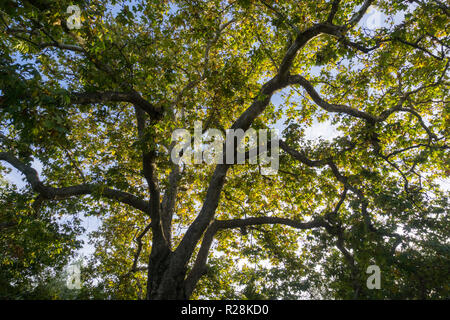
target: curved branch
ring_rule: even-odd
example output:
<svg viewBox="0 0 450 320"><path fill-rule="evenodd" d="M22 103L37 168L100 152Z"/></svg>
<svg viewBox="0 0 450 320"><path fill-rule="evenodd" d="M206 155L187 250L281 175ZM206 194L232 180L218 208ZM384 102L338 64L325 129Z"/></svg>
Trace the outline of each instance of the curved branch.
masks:
<svg viewBox="0 0 450 320"><path fill-rule="evenodd" d="M252 218L227 220L216 220L210 225L205 233L200 249L193 267L185 281L185 289L188 297L190 296L197 282L205 273L205 268L210 248L215 235L220 230L225 229L240 228L250 226L269 224L278 224L285 225L302 230L322 227L326 227L328 226L324 220L320 218L318 218L309 222L301 222L286 218L272 217L250 217Z"/></svg>
<svg viewBox="0 0 450 320"><path fill-rule="evenodd" d="M21 161L12 154L5 152L0 152L0 161L2 160L7 162L25 175L26 179L34 191L38 193L47 200L62 199L68 198L74 196L98 194L106 198L119 201L120 202L131 206L148 214L149 207L147 202L132 194L116 189L106 188L102 185L98 184L82 184L73 186L57 188L47 186L42 183L39 179L37 171L35 169Z"/></svg>
<svg viewBox="0 0 450 320"><path fill-rule="evenodd" d="M328 161L328 159L322 160L311 160L307 158L305 154L294 149L289 146L285 141L281 140L279 140L279 144L280 148L297 160L308 166L313 167L320 167L326 165Z"/></svg>
<svg viewBox="0 0 450 320"><path fill-rule="evenodd" d="M139 93L135 91L126 92L106 91L101 92L93 92L73 93L70 95L71 103L84 105L84 104L116 102L128 102L138 107L144 111L152 117L152 119L157 120L161 118L163 114L162 108L156 106L150 103L142 97Z"/></svg>
<svg viewBox="0 0 450 320"><path fill-rule="evenodd" d="M360 110L353 108L349 106L337 104L332 104L325 101L321 97L310 82L301 75L293 75L289 77L289 84L298 84L302 86L307 92L314 102L319 106L325 110L329 112L343 113L372 122L380 121L380 118Z"/></svg>
<svg viewBox="0 0 450 320"><path fill-rule="evenodd" d="M361 20L368 9L374 1L375 0L366 0L362 6L353 16L348 22L346 25L347 28L353 27L354 26Z"/></svg>
<svg viewBox="0 0 450 320"><path fill-rule="evenodd" d="M136 251L134 255L134 260L131 268L128 274L131 274L137 271L139 271L139 268L137 268L138 261L142 250L142 238L147 234L151 227L151 223L147 225L136 238L135 241L137 243L137 247ZM143 269L143 270L147 270L147 267Z"/></svg>

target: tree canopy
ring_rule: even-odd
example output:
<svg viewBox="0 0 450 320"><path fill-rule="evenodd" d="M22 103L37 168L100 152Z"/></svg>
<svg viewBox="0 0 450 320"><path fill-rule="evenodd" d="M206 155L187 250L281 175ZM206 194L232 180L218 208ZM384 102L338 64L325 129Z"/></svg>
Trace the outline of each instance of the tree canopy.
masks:
<svg viewBox="0 0 450 320"><path fill-rule="evenodd" d="M450 176L448 87L450 7L441 0L304 0L300 1L278 0L136 0L132 1L102 0L5 0L0 7L0 172L19 171L27 185L21 189L4 177L0 182L0 297L8 299L55 298L154 299L288 299L308 298L365 299L443 299L449 297L450 260L448 187L442 182ZM203 164L173 163L171 155L177 143L171 133L180 128L193 133L196 121L202 121L203 134L209 129L279 129L279 167L276 175L261 175L261 164ZM81 270L82 289L68 293L59 279L63 268L81 246L83 216L97 216L102 225L88 237L96 250ZM368 289L366 270L371 264L381 268L381 288ZM307 133L325 127L333 128L335 134L324 138L312 138Z"/></svg>

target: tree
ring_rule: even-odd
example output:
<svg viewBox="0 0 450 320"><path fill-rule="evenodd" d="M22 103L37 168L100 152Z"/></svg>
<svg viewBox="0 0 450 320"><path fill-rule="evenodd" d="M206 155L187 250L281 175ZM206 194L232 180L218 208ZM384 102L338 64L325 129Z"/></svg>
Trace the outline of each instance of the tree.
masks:
<svg viewBox="0 0 450 320"><path fill-rule="evenodd" d="M449 127L448 92L449 6L440 1L309 0L299 1L238 0L234 1L134 1L128 4L117 1L30 1L21 0L4 2L1 9L0 78L1 160L23 173L30 189L18 198L30 208L26 216L41 222L38 212L98 215L104 223L91 238L97 250L84 278L86 297L99 295L110 298L186 299L191 298L295 298L299 297L368 298L448 298L449 243L448 194L438 182L449 175L448 149ZM176 164L170 159L177 142L171 136L177 127L193 131L195 121L203 119L203 130L281 128L279 174L267 176L260 174L260 164ZM304 131L318 123L333 125L339 134L331 140L308 140ZM383 277L380 291L366 288L367 266L378 264ZM74 3L80 8L80 28L73 28L77 13L66 9ZM40 176L32 166L32 159L43 164ZM2 216L8 205L2 202Z"/></svg>
<svg viewBox="0 0 450 320"><path fill-rule="evenodd" d="M72 219L65 221L54 215L52 210L55 209L55 205L50 205L37 214L30 206L32 195L31 191L19 193L14 187L3 181L0 202L2 210L0 218L0 244L2 249L0 253L0 299L45 299L53 296L46 283L53 280L61 271L77 248L81 247L80 241L76 239L76 235L82 232L77 215Z"/></svg>

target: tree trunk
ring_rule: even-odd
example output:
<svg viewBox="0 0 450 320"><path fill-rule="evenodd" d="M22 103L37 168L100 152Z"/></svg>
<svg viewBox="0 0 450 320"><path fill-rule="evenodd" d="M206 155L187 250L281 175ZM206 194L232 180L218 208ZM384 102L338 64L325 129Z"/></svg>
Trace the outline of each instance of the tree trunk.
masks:
<svg viewBox="0 0 450 320"><path fill-rule="evenodd" d="M171 251L166 249L167 250L152 250L149 260L149 262L147 292L147 300L185 300L189 298L186 294L185 286L186 268L177 268L176 273L171 266L173 254Z"/></svg>

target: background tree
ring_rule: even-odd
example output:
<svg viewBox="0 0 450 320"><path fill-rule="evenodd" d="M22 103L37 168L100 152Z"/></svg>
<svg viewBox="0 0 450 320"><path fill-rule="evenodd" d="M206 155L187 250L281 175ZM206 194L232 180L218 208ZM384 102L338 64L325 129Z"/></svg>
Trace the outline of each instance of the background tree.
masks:
<svg viewBox="0 0 450 320"><path fill-rule="evenodd" d="M69 1L4 1L1 10L0 74L1 162L22 172L30 188L2 203L2 224L17 224L1 237L8 243L20 236L30 246L45 247L56 243L20 230L28 223L40 225L60 215L97 215L102 221L101 228L90 237L97 250L83 274L85 286L79 297L171 299L202 298L448 298L449 256L448 192L443 191L438 182L449 175L448 147L449 129L448 88L449 6L440 1L324 1L320 0L288 1L245 0L227 1L73 1L81 8L81 29L72 29L67 25ZM259 165L175 165L169 158L175 143L170 136L177 127L193 130L195 120L203 119L203 129L282 128L280 168L276 176L262 176ZM322 122L334 125L339 135L332 140L308 140L304 130ZM60 239L67 250L35 259L51 269L65 262L75 247ZM25 269L35 275L30 264L18 264L6 272L2 257L2 281L20 292L15 282ZM382 289L367 290L365 269L375 263L382 271ZM367 22L372 4L385 19L378 26ZM73 225L67 230L72 237L81 232ZM33 160L42 165L41 175L33 168ZM3 198L13 197L6 187L1 189ZM32 250L25 252L26 260L34 259ZM53 223L55 238L62 234ZM8 245L1 257L10 255Z"/></svg>

